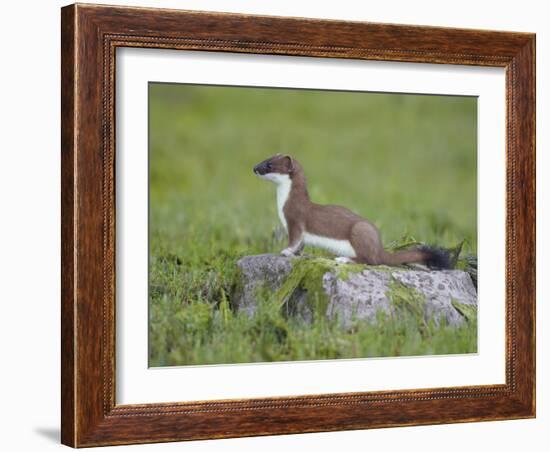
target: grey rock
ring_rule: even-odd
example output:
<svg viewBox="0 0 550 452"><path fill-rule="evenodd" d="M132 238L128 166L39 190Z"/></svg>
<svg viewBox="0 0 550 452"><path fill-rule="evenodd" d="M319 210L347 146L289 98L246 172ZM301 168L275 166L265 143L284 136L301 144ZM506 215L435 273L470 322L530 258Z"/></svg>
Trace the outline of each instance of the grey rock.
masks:
<svg viewBox="0 0 550 452"><path fill-rule="evenodd" d="M339 266L344 264L335 264L333 269L327 270L323 275L322 286L328 300L325 314L328 319L337 318L344 328L350 327L354 319L376 322L379 311L392 315L400 315L396 299L396 288L409 299L420 300L416 308L421 309L426 322L432 319L438 325L443 318L448 325L457 326L465 322L465 317L452 303L477 307L477 293L469 274L460 270L431 271L423 268L406 268L400 267L366 266L360 272L350 272L344 277L339 276ZM253 315L257 309L259 289L275 292L280 288L291 272L298 259L307 258L289 258L278 255L268 254L242 257L237 263L241 273L241 281L231 301L237 310L243 310L249 315ZM297 288L283 307L287 314L310 322L313 317L312 305L308 301L308 293L302 288Z"/></svg>
<svg viewBox="0 0 550 452"><path fill-rule="evenodd" d="M337 316L342 323L347 327L351 323L354 317L358 319L365 319L375 323L378 311L382 311L388 314L391 314L390 301L387 294L389 287L391 276L388 271L374 270L365 270L360 273L355 273L350 275L347 280L342 280L334 273L328 273L323 277L329 284L324 287L330 301L328 305L327 316L330 320Z"/></svg>
<svg viewBox="0 0 550 452"><path fill-rule="evenodd" d="M291 259L279 255L263 254L265 255L246 256L238 261L237 265L241 273L241 280L236 292L232 298L233 305L239 310L244 310L248 315L253 315L256 310L257 304L257 292L260 288L274 291L278 289L292 270L292 263Z"/></svg>

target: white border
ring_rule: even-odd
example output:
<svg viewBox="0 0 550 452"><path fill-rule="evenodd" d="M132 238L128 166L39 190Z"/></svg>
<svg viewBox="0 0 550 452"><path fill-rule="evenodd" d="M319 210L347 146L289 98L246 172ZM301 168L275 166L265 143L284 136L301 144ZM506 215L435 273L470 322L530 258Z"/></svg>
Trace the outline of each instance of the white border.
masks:
<svg viewBox="0 0 550 452"><path fill-rule="evenodd" d="M496 68L361 61L144 49L118 48L117 52L116 81L116 147L117 215L116 392L118 404L206 400L257 397L492 384L505 383L505 298L504 283L505 241L505 86L504 69ZM148 187L147 85L149 81L231 85L264 86L394 92L470 95L478 95L478 183L479 332L478 353L470 355L298 362L163 368L147 369L147 284L148 236L147 211Z"/></svg>

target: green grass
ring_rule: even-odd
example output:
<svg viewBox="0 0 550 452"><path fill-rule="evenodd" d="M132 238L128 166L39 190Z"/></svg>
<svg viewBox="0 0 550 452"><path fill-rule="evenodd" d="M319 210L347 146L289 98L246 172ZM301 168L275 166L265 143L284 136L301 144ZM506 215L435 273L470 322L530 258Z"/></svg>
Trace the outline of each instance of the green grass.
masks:
<svg viewBox="0 0 550 452"><path fill-rule="evenodd" d="M290 153L304 165L312 199L317 202L343 204L374 222L381 229L385 244L398 243L405 237L449 247L465 240L464 254L476 254L476 103L474 98L191 86L150 84L150 268L149 357L151 366L409 355L470 352L476 349L476 326L474 321L457 330L446 328L421 328L414 322L385 319L376 328L359 322L348 332L318 316L311 326L284 317L272 296L261 297L262 307L253 319L231 310L230 298L236 279L235 260L244 255L279 251L286 246L276 213L274 185L253 176L252 166L276 152ZM309 254L324 255L320 251L305 249Z"/></svg>

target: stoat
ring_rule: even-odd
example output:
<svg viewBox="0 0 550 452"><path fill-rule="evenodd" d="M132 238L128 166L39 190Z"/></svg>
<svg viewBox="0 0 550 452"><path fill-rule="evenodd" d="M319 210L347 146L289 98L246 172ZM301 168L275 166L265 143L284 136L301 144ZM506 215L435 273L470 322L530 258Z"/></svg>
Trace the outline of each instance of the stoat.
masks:
<svg viewBox="0 0 550 452"><path fill-rule="evenodd" d="M288 233L288 247L282 250L281 255L288 256L298 254L306 244L323 248L338 256L336 260L340 262L353 262L374 265L384 264L395 265L410 263L421 263L434 268L451 268L450 257L447 251L426 246L393 253L385 252L378 229L370 222L346 208L335 205L320 205L310 201L303 169L299 162L288 155L278 154L263 161L254 167L254 173L260 177L274 182L277 187L277 207L279 219Z"/></svg>

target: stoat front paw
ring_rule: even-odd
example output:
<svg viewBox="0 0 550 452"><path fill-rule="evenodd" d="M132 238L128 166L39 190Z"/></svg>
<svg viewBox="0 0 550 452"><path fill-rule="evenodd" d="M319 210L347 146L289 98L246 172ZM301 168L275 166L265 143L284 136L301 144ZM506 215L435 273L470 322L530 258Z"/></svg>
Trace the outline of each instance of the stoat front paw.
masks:
<svg viewBox="0 0 550 452"><path fill-rule="evenodd" d="M352 259L351 259L347 257L336 257L334 260L339 263L351 263L353 262Z"/></svg>
<svg viewBox="0 0 550 452"><path fill-rule="evenodd" d="M281 255L287 257L293 256L294 254L294 253L291 248L286 248L281 251Z"/></svg>

